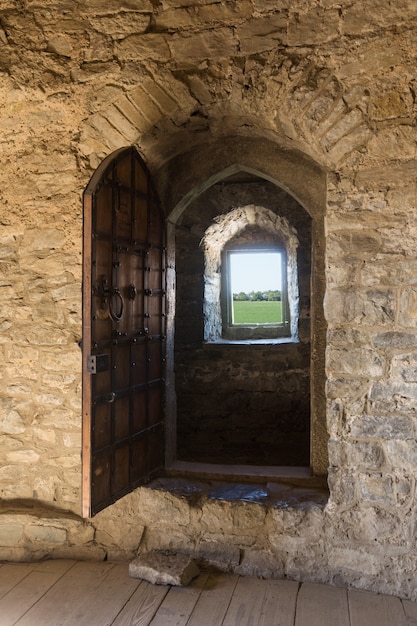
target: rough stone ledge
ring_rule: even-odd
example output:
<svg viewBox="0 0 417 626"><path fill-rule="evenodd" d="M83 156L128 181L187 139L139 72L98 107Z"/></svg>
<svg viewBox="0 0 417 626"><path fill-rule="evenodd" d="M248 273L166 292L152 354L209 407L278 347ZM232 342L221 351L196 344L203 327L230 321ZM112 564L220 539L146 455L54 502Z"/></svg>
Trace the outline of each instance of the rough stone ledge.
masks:
<svg viewBox="0 0 417 626"><path fill-rule="evenodd" d="M191 506L201 506L208 500L217 500L231 502L241 502L257 504L270 508L286 508L304 509L314 506L324 507L327 503L329 496L329 490L325 479L315 479L310 486L293 484L289 481L285 482L250 483L242 482L216 481L201 480L189 478L171 477L162 477L151 482L146 487L152 489L169 492L188 501Z"/></svg>
<svg viewBox="0 0 417 626"><path fill-rule="evenodd" d="M147 553L142 554L129 564L129 576L133 578L139 578L155 584L182 586L186 586L198 575L200 571L194 560L188 556L174 552L153 550Z"/></svg>

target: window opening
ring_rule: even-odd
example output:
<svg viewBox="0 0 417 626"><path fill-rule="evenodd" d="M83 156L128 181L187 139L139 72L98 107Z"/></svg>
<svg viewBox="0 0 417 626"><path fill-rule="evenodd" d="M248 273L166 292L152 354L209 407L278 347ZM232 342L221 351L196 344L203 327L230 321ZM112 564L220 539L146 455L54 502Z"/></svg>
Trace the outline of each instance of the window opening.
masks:
<svg viewBox="0 0 417 626"><path fill-rule="evenodd" d="M225 256L226 288L226 310L227 318L223 334L226 335L239 329L246 331L250 330L262 337L275 337L288 334L289 322L289 316L287 304L286 271L286 257L285 250L270 248L258 248L250 250L245 248L226 250Z"/></svg>
<svg viewBox="0 0 417 626"><path fill-rule="evenodd" d="M280 252L273 252L262 250L256 250L251 252L239 251L228 251L227 257L228 261L230 291L229 295L230 301L230 323L234 325L253 324L259 325L282 324L285 318L282 309L282 256Z"/></svg>

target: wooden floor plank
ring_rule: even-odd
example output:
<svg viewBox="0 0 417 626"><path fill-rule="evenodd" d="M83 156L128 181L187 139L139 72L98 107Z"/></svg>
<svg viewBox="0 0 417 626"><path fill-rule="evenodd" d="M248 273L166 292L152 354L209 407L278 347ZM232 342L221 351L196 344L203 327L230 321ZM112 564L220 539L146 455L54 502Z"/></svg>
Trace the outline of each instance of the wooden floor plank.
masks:
<svg viewBox="0 0 417 626"><path fill-rule="evenodd" d="M204 573L188 587L184 588L155 585L128 577L128 564L76 562L68 560L26 564L18 563L0 563L0 626L224 626L417 626L417 603L389 596L310 583L299 584L292 581L243 578L233 574Z"/></svg>
<svg viewBox="0 0 417 626"><path fill-rule="evenodd" d="M52 572L63 575L72 567L78 562L76 560L64 559L57 560L50 560L31 563L33 571L41 572L45 572L49 573Z"/></svg>
<svg viewBox="0 0 417 626"><path fill-rule="evenodd" d="M407 620L408 626L417 626L417 603L407 600L403 600L402 602L404 610Z"/></svg>
<svg viewBox="0 0 417 626"><path fill-rule="evenodd" d="M117 616L112 625L113 626L148 626L165 597L171 587L159 585L154 585L145 581L141 581L135 592Z"/></svg>
<svg viewBox="0 0 417 626"><path fill-rule="evenodd" d="M20 626L33 626L38 624L43 626L75 625L74 615L78 606L84 602L87 597L97 590L104 578L108 575L114 564L102 562L97 563L77 562L67 573L63 575L35 605L16 623ZM49 576L43 572L32 572L39 576Z"/></svg>
<svg viewBox="0 0 417 626"><path fill-rule="evenodd" d="M199 597L189 620L186 626L219 626L222 622L228 608L239 577L233 574L214 573L209 576L205 585Z"/></svg>
<svg viewBox="0 0 417 626"><path fill-rule="evenodd" d="M0 599L32 571L30 564L24 563L5 563L0 568Z"/></svg>
<svg viewBox="0 0 417 626"><path fill-rule="evenodd" d="M119 612L122 605L123 607L135 591L140 583L140 581L129 577L128 572L128 565L125 563L117 563L111 569L108 574L97 588L92 589L90 593L84 597L84 600L79 602L71 616L71 621L66 620L61 623L66 624L77 624L77 626L110 626Z"/></svg>
<svg viewBox="0 0 417 626"><path fill-rule="evenodd" d="M8 626L20 622L20 618L24 619L25 615L48 591L62 576L61 572L45 572L31 571L19 584L13 587L0 601L1 626ZM33 620L26 623L32 626L39 623ZM39 622L44 626L45 622Z"/></svg>
<svg viewBox="0 0 417 626"><path fill-rule="evenodd" d="M259 622L261 610L263 605L266 588L265 581L254 577L241 577L238 581L229 607L227 611L223 622L223 626L256 626Z"/></svg>
<svg viewBox="0 0 417 626"><path fill-rule="evenodd" d="M264 602L262 607L258 626L293 626L295 621L296 605L299 588L299 583L294 581L278 580L270 580L265 581L266 587Z"/></svg>
<svg viewBox="0 0 417 626"><path fill-rule="evenodd" d="M303 583L300 589L297 598L295 626L349 626L349 619L347 593L345 589L314 583Z"/></svg>
<svg viewBox="0 0 417 626"><path fill-rule="evenodd" d="M407 620L402 602L397 598L363 591L349 590L348 595L351 626L388 626L407 626Z"/></svg>
<svg viewBox="0 0 417 626"><path fill-rule="evenodd" d="M189 587L173 587L172 586L149 625L152 626L184 626L186 625L204 587L208 578L208 573L202 573L191 583Z"/></svg>

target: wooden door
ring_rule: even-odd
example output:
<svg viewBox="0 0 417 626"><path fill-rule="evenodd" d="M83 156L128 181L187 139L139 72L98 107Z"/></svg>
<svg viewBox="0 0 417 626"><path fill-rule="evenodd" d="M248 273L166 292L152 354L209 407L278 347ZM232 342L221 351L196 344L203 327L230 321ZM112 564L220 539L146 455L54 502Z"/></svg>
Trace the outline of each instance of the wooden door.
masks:
<svg viewBox="0 0 417 626"><path fill-rule="evenodd" d="M84 194L83 308L83 513L85 517L93 515L154 476L164 464L163 409L165 350L165 228L163 215L154 193L147 168L134 147L118 151L106 159L92 178Z"/></svg>

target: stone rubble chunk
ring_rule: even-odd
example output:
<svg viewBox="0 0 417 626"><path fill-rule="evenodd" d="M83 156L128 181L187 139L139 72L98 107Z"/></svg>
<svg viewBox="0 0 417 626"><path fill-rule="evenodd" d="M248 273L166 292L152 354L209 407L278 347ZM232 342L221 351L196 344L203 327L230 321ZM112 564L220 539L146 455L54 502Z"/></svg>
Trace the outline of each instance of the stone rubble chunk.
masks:
<svg viewBox="0 0 417 626"><path fill-rule="evenodd" d="M135 578L140 578L145 580L154 584L181 586L187 586L199 573L199 568L191 557L171 552L154 550L141 555L129 564L129 576Z"/></svg>

